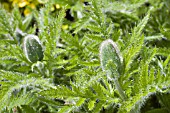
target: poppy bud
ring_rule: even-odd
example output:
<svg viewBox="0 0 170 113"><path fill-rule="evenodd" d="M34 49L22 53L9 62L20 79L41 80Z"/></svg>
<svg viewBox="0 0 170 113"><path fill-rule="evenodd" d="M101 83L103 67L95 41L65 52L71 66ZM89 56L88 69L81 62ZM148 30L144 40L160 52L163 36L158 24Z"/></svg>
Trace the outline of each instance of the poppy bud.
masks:
<svg viewBox="0 0 170 113"><path fill-rule="evenodd" d="M24 43L23 47L24 45L23 49L24 47L24 52L27 58L30 62L34 62L41 61L43 58L44 57L41 43L38 37L34 35L27 35L24 39Z"/></svg>
<svg viewBox="0 0 170 113"><path fill-rule="evenodd" d="M120 52L115 42L114 42L110 39L103 41L100 47L100 56L101 66L104 72L105 70L109 79L117 78L120 74L120 73L122 66L123 59L121 55L120 56Z"/></svg>

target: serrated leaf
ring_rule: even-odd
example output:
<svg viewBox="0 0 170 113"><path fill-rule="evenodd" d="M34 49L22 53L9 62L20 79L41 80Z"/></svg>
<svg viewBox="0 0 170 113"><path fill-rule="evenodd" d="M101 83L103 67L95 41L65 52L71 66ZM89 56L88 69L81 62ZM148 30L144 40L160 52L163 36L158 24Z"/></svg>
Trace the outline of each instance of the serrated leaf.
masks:
<svg viewBox="0 0 170 113"><path fill-rule="evenodd" d="M102 39L102 35L96 34L86 34L85 36L90 39L93 40L100 42L105 40L104 39L103 37Z"/></svg>
<svg viewBox="0 0 170 113"><path fill-rule="evenodd" d="M78 106L80 106L85 102L86 98L78 98L80 99L76 102L76 106L80 107Z"/></svg>
<svg viewBox="0 0 170 113"><path fill-rule="evenodd" d="M88 17L85 17L83 18L79 21L74 24L73 27L74 28L76 28L73 33L77 34L80 30L87 26L90 20Z"/></svg>
<svg viewBox="0 0 170 113"><path fill-rule="evenodd" d="M96 101L92 100L91 99L88 103L88 108L90 111L94 108Z"/></svg>
<svg viewBox="0 0 170 113"><path fill-rule="evenodd" d="M89 25L85 27L91 31L98 32L100 33L101 32L101 28L99 28L99 26L92 25Z"/></svg>

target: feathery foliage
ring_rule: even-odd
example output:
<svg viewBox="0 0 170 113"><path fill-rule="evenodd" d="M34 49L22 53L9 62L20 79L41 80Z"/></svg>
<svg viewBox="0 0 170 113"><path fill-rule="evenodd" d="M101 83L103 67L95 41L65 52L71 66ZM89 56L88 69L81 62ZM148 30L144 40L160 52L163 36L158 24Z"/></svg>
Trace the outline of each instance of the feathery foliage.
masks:
<svg viewBox="0 0 170 113"><path fill-rule="evenodd" d="M0 87L0 112L11 113L11 112L40 113L86 113L136 113L169 112L169 98L170 70L169 31L170 27L168 18L169 11L168 0L148 0L147 2L143 0L123 0L119 1L113 0L92 0L79 11L82 17L80 18L75 17L75 21L71 23L68 30L63 30L62 26L65 21L66 13L66 7L64 7L55 15L52 14L50 9L55 1L51 0L38 11L35 10L31 15L24 17L21 15L17 7L10 13L1 8L0 11ZM33 56L27 56L29 51ZM28 41L28 36L33 36Z"/></svg>

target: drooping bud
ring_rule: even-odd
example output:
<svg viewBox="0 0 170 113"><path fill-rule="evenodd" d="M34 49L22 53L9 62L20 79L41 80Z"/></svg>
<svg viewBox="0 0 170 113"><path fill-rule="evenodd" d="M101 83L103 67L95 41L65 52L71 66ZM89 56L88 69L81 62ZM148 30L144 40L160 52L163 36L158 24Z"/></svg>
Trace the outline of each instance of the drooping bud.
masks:
<svg viewBox="0 0 170 113"><path fill-rule="evenodd" d="M110 39L106 39L108 40L103 41L100 47L100 58L101 66L104 72L105 71L106 71L108 78L110 79L119 78L117 77L121 74L120 73L122 67L123 59L121 55L120 56L120 52L115 42L114 42Z"/></svg>
<svg viewBox="0 0 170 113"><path fill-rule="evenodd" d="M119 93L120 97L124 100L126 100L127 97L119 82L118 78L120 75L122 67L123 61L123 59L121 55L120 56L120 52L115 42L114 42L110 39L103 41L100 47L100 58L101 66L104 72L105 71L107 74L107 78L112 81L114 82L116 88Z"/></svg>
<svg viewBox="0 0 170 113"><path fill-rule="evenodd" d="M34 35L28 35L24 38L24 42L23 49L24 47L24 52L26 56L29 61L35 63L33 62L41 61L43 58L44 57L43 52L42 46L40 41L38 37Z"/></svg>

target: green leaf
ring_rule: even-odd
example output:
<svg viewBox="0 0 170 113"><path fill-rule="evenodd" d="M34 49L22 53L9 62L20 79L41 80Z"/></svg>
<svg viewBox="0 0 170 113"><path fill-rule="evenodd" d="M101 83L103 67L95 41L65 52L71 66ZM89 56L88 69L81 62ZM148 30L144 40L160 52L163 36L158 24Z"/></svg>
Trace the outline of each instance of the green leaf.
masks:
<svg viewBox="0 0 170 113"><path fill-rule="evenodd" d="M96 101L92 100L91 99L88 103L88 108L90 111L94 108Z"/></svg>
<svg viewBox="0 0 170 113"><path fill-rule="evenodd" d="M80 106L85 102L86 98L78 98L80 99L76 102L76 106L80 107L78 106Z"/></svg>

